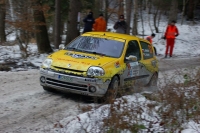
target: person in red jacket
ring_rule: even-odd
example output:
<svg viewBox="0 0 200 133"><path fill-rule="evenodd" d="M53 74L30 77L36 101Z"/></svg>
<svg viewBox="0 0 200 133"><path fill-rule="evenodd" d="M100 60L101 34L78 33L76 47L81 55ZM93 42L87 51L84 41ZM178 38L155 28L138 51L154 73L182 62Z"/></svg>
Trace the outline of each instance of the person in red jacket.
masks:
<svg viewBox="0 0 200 133"><path fill-rule="evenodd" d="M151 36L147 36L146 39L147 40L153 45L153 40L152 40L155 36L154 32L153 34L152 32ZM153 46L155 54L156 56L157 54L157 52L155 47Z"/></svg>
<svg viewBox="0 0 200 133"><path fill-rule="evenodd" d="M93 25L93 31L104 31L102 32L106 31L106 22L104 18L102 12L96 20L95 18L95 23Z"/></svg>
<svg viewBox="0 0 200 133"><path fill-rule="evenodd" d="M170 21L172 22L167 26L165 34L164 39L166 39L167 46L166 44L165 58L167 58L168 53L168 49L170 51L169 54L170 57L172 57L174 45L175 43L175 36L176 38L179 34L178 29L175 25L176 21L172 20L174 21Z"/></svg>

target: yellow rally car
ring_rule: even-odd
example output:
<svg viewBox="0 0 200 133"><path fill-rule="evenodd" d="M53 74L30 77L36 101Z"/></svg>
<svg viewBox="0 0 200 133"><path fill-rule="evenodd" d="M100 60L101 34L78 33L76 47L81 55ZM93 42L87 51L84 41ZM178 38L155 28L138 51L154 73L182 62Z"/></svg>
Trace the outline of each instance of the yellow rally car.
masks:
<svg viewBox="0 0 200 133"><path fill-rule="evenodd" d="M71 42L65 47L54 53L50 54L47 58L42 64L40 71L40 83L43 87L44 90L56 89L65 90L74 93L91 96L108 98L111 96L115 98L118 89L124 89L128 87L137 86L156 86L158 77L158 62L154 54L154 50L151 44L147 41L143 39L134 36L123 34L107 32L87 32L78 37Z"/></svg>

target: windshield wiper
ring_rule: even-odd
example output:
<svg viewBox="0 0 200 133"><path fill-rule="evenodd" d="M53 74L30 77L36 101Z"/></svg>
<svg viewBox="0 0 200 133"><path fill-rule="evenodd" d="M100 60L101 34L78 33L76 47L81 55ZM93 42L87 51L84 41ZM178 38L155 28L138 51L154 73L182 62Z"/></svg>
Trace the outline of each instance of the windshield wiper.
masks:
<svg viewBox="0 0 200 133"><path fill-rule="evenodd" d="M82 51L80 52L84 51L73 47L68 47L65 49L76 51Z"/></svg>
<svg viewBox="0 0 200 133"><path fill-rule="evenodd" d="M106 55L98 52L91 52L91 53L103 56L104 56Z"/></svg>
<svg viewBox="0 0 200 133"><path fill-rule="evenodd" d="M86 52L94 54L104 56L108 56L102 53L91 51L84 51L82 52Z"/></svg>
<svg viewBox="0 0 200 133"><path fill-rule="evenodd" d="M66 49L71 50L76 50L76 48L72 47L66 47Z"/></svg>

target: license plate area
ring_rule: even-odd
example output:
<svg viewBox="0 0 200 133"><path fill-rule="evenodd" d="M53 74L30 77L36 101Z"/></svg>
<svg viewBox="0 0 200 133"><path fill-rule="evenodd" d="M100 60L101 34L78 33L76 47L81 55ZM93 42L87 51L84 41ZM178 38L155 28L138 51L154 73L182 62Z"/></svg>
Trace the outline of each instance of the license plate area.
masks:
<svg viewBox="0 0 200 133"><path fill-rule="evenodd" d="M68 82L72 82L73 80L73 78L71 77L60 75L58 75L58 79L64 81Z"/></svg>

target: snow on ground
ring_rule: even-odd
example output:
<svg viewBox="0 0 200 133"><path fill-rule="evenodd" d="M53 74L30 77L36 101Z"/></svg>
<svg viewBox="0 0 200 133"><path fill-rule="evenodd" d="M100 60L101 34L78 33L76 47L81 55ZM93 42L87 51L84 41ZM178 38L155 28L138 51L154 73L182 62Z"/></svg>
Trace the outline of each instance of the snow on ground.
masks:
<svg viewBox="0 0 200 133"><path fill-rule="evenodd" d="M58 132L56 133L63 132L73 133L78 132L90 132L88 131L97 132L102 132L100 131L102 124L102 119L109 116L110 111L109 109L110 105L105 105L91 111L80 114L75 117L69 118L63 118L60 122L65 128L53 128L51 132ZM181 25L178 23L175 25L178 27L180 34L176 40L174 51L174 56L183 57L200 57L200 23L192 25L185 24ZM0 46L0 64L7 62L5 61L16 59L17 63L21 68L13 69L10 71L25 70L33 69L25 64L31 63L38 69L44 59L48 55L44 54L37 54L37 46L34 44L30 44L28 49L30 56L26 60L22 59L21 54L17 45L11 46ZM152 103L153 101L148 100L143 96L139 94L130 95L123 97L123 98L128 99L127 105L121 105L124 106L138 106L142 107L144 111L141 116L151 121L156 121L158 116L153 109L151 113L147 111L148 107L147 108L147 103ZM161 31L160 33L156 33L156 37L153 39L153 43L157 50L157 53L163 55L160 57L159 55L158 59L164 56L165 50L165 40L161 39L164 33L166 26L166 22L161 22L159 28ZM183 129L182 133L196 133L200 132L200 124L196 123L192 121L188 123L183 123ZM163 130L156 124L152 125L152 131L158 132ZM145 35L149 35L151 34L150 30L148 26L148 22L145 22ZM112 28L113 24L110 24L109 23L108 28L112 29L111 31L115 31ZM150 124L143 121L138 122L145 125ZM122 98L119 98L116 102L120 101ZM140 27L139 32L143 31ZM123 132L129 133L129 131L125 131ZM10 38L9 41L13 41ZM24 64L21 67L20 64ZM1 74L5 72L0 72Z"/></svg>

